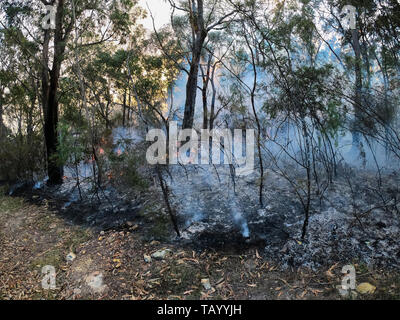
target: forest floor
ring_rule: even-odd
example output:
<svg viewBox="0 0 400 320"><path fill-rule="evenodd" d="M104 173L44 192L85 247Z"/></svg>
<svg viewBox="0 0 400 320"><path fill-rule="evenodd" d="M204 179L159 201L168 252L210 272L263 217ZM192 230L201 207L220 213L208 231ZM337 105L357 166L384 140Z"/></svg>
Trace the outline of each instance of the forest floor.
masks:
<svg viewBox="0 0 400 320"><path fill-rule="evenodd" d="M283 271L262 257L257 249L253 248L238 255L221 251L194 251L187 247L154 241L145 241L141 235L142 227L131 222L125 230L100 232L78 225L71 224L49 205L47 200L39 205L18 197L0 196L0 299L192 299L327 299L400 299L400 274L383 270L372 270L361 264L355 264L357 275L357 284L368 282L377 288L373 294L361 294L354 291L347 297L342 297L337 290L343 276L341 270L343 266L339 262L328 269L315 272L305 269L289 270ZM56 290L46 290L42 288L42 268L47 265L55 266L56 272ZM166 255L161 259L150 258L155 253ZM72 252L72 257L66 258Z"/></svg>

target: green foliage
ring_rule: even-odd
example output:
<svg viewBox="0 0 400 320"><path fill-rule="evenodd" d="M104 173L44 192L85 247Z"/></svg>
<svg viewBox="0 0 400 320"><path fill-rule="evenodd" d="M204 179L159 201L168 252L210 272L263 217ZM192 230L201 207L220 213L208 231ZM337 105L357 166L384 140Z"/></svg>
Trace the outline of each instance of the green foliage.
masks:
<svg viewBox="0 0 400 320"><path fill-rule="evenodd" d="M117 185L122 185L128 188L132 188L135 190L146 190L148 187L148 183L144 177L140 172L140 168L145 164L145 159L141 156L130 149L120 155L113 153L109 154L110 166L111 172L113 172L113 180L119 184Z"/></svg>
<svg viewBox="0 0 400 320"><path fill-rule="evenodd" d="M11 134L5 137L1 138L0 149L0 180L12 181L23 180L32 180L34 173L38 173L42 172L43 164L43 153L44 147L41 135L34 133L29 141L25 136Z"/></svg>
<svg viewBox="0 0 400 320"><path fill-rule="evenodd" d="M58 160L60 165L65 165L69 164L73 165L77 165L86 158L86 148L87 140L83 130L81 130L85 127L77 128L73 127L67 122L60 122L58 128L60 137L59 139L57 160Z"/></svg>
<svg viewBox="0 0 400 320"><path fill-rule="evenodd" d="M344 119L343 117L342 102L340 98L341 88L337 85L334 91L330 85L333 81L334 75L332 65L326 65L320 68L303 66L288 76L287 80L291 88L290 92L283 90L277 91L273 99L269 100L264 106L272 116L276 116L281 112L298 115L316 120L319 129L328 133L332 136L336 134L339 128L343 123ZM279 88L278 82L274 85Z"/></svg>

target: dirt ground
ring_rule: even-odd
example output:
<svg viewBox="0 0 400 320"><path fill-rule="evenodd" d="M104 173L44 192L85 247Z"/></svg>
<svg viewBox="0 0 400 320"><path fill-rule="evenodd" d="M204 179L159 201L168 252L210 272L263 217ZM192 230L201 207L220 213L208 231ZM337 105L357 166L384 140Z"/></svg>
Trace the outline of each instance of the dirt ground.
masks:
<svg viewBox="0 0 400 320"><path fill-rule="evenodd" d="M45 201L38 205L17 197L0 196L0 299L124 299L128 300L165 299L258 299L400 299L400 274L387 270L370 270L364 265L355 263L357 274L357 283L368 282L377 288L373 294L362 294L354 292L350 295L342 298L337 289L343 276L341 270L343 266L339 263L333 265L328 269L315 272L304 269L281 271L273 264L263 258L257 249L251 249L239 255L205 250L196 252L189 248L155 241L149 242L143 240L141 227L132 222L126 230L99 232L80 226L70 224ZM47 265L55 266L56 272L56 289L46 290L42 288L42 268ZM164 259L158 260L150 257L154 252L169 249ZM68 261L67 256L71 253L75 254ZM209 280L210 287L206 287Z"/></svg>

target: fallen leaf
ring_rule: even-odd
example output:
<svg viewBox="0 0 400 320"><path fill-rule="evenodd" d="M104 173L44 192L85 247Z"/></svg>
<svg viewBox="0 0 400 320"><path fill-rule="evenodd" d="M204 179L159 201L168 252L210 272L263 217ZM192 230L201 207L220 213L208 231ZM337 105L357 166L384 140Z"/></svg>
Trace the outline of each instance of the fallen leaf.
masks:
<svg viewBox="0 0 400 320"><path fill-rule="evenodd" d="M370 284L365 282L366 283L360 283L362 284L358 285L356 289L357 291L358 292L362 294L373 294L375 292L376 288L376 287Z"/></svg>
<svg viewBox="0 0 400 320"><path fill-rule="evenodd" d="M192 293L193 291L194 293L194 290L191 290L184 292L184 295L188 295Z"/></svg>

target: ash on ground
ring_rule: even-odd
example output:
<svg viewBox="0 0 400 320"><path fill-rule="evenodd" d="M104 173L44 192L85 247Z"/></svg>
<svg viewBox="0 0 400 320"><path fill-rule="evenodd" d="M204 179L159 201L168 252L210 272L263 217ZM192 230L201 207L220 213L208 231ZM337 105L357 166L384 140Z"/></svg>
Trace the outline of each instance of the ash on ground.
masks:
<svg viewBox="0 0 400 320"><path fill-rule="evenodd" d="M325 186L321 181L319 189L314 186L312 194L311 213L307 235L302 241L301 234L305 214L290 183L277 173L267 170L265 176L263 197L264 205L260 206L258 199L259 177L256 173L248 176L233 178L229 166L171 166L165 176L171 195L171 204L178 217L182 237L177 240L164 205L160 188L156 183L143 194L139 194L135 197L109 185L93 193L91 183L81 183L82 201L76 186L76 181L72 178L66 180L62 187L55 189L35 185L38 199L43 199L50 194L52 198L58 199L58 210L72 223L85 225L99 230L116 229L137 224L147 232L146 238L152 239L153 226L160 214L166 223L161 226L167 233L166 240L178 245L188 245L200 250L220 250L239 253L251 248L258 248L265 258L277 262L283 269L304 266L315 270L339 262L345 264L364 263L368 266L400 269L400 177L394 172L380 172L380 176L374 171L341 168L332 183ZM297 179L304 179L299 172Z"/></svg>
<svg viewBox="0 0 400 320"><path fill-rule="evenodd" d="M228 166L192 166L183 168L176 166L171 169L169 176L169 186L173 194L173 203L177 210L180 220L184 221L182 239L201 249L229 250L238 251L254 246L262 248L266 258L276 261L284 269L291 267L308 267L314 270L338 262L349 264L359 262L371 267L379 267L400 268L400 209L399 176L394 172L381 173L380 178L375 171L360 170L354 171L347 167L339 170L337 178L330 184L323 187L313 189L309 226L305 240L300 239L304 218L304 213L299 201L289 183L280 175L267 171L265 179L264 206L260 207L258 200L258 176L252 175L242 178L233 179Z"/></svg>

